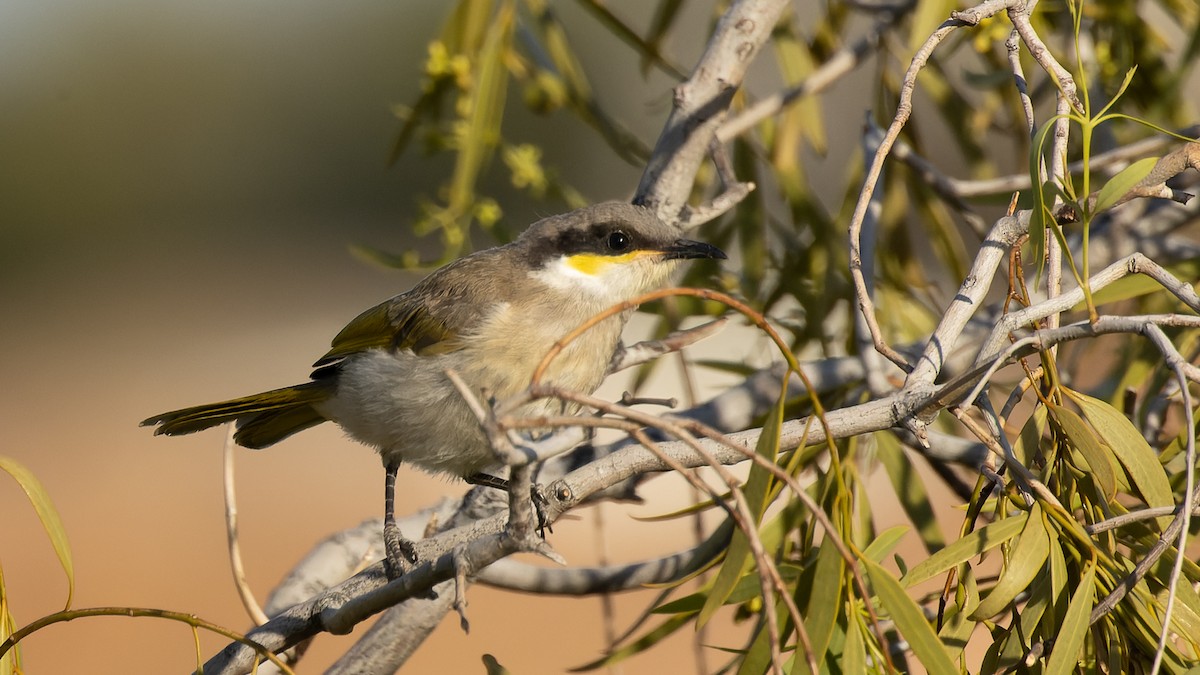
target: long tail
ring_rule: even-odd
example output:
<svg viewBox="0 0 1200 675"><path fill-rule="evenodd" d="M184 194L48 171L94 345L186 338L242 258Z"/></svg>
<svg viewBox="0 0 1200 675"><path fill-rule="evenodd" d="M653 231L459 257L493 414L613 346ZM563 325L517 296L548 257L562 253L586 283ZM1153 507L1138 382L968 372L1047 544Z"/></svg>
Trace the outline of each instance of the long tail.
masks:
<svg viewBox="0 0 1200 675"><path fill-rule="evenodd" d="M143 420L141 426L157 426L155 434L177 435L191 433L232 421L238 422L234 440L241 446L256 449L267 447L291 435L326 421L325 417L318 413L313 405L327 399L331 391L328 383L316 381L212 404L191 407L165 413Z"/></svg>

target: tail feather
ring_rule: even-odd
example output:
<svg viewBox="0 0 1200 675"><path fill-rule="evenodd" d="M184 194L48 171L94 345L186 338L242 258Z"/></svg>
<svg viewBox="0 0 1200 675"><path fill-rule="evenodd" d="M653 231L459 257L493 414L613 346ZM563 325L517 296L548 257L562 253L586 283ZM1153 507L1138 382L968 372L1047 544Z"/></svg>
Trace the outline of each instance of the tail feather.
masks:
<svg viewBox="0 0 1200 675"><path fill-rule="evenodd" d="M328 384L323 382L311 382L212 404L195 406L165 413L143 420L141 426L157 426L155 434L178 435L191 433L232 421L237 421L239 430L235 437L238 443L251 448L266 447L290 435L325 421L312 405L328 398L330 391Z"/></svg>
<svg viewBox="0 0 1200 675"><path fill-rule="evenodd" d="M289 436L322 423L328 421L310 405L261 413L251 418L243 418L239 419L234 439L241 446L253 449L265 448Z"/></svg>

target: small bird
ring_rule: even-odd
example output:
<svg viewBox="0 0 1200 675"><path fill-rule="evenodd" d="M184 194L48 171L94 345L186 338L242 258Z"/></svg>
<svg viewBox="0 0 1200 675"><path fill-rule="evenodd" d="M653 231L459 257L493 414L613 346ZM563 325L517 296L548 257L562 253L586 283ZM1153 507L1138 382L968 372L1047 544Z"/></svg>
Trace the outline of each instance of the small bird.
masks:
<svg viewBox="0 0 1200 675"><path fill-rule="evenodd" d="M388 578L399 576L404 561L417 562L412 543L401 536L394 517L395 482L400 464L407 463L432 473L453 475L478 484L501 485L505 482L481 472L498 463L476 419L445 373L453 369L474 390L503 401L528 387L533 372L555 342L601 311L663 285L681 260L726 258L720 248L680 238L648 208L609 201L538 221L510 244L479 251L439 268L410 289L362 313L336 335L328 352L316 361L309 382L212 404L190 407L149 417L142 426L156 426L155 434L187 434L235 420L235 441L246 448L266 448L293 434L330 420L339 425L349 436L378 450L386 468L384 536ZM608 317L574 341L552 362L542 379L544 383L591 394L604 379L629 313ZM577 412L559 401L543 400L527 404L519 413L533 415Z"/></svg>

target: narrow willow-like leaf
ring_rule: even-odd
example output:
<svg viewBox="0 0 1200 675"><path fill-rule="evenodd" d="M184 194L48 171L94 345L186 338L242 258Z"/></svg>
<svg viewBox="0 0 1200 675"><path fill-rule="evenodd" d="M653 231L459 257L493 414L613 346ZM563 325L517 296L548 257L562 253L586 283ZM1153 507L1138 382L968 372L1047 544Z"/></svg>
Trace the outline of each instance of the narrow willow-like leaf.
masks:
<svg viewBox="0 0 1200 675"><path fill-rule="evenodd" d="M733 534L723 563L713 583L711 591L697 619L697 627L703 627L722 606L752 561L751 550L745 533L738 528ZM787 396L786 379L780 396L768 417L756 447L756 452L769 462L774 463L778 454L780 433ZM766 506L766 499L772 474L756 463L751 469L743 494L756 521L750 527L755 527Z"/></svg>
<svg viewBox="0 0 1200 675"><path fill-rule="evenodd" d="M827 150L827 141L819 98L805 97L791 105L779 120L773 134L772 166L783 176L800 176L801 140L807 140L815 152L823 155ZM780 70L786 83L791 86L810 76L816 66L816 61L807 41L796 34L789 23L784 23L776 30L772 44Z"/></svg>
<svg viewBox="0 0 1200 675"><path fill-rule="evenodd" d="M867 655L866 646L860 623L852 617L847 625L846 636L841 661L843 675L867 675Z"/></svg>
<svg viewBox="0 0 1200 675"><path fill-rule="evenodd" d="M1117 490L1117 480L1111 451L1105 448L1099 438L1080 416L1067 408L1060 406L1051 409L1051 413L1058 422L1072 445L1076 448L1087 463L1093 477L1107 499L1115 497Z"/></svg>
<svg viewBox="0 0 1200 675"><path fill-rule="evenodd" d="M484 665L486 675L510 675L510 671L501 664L493 655L485 653L482 657L482 661Z"/></svg>
<svg viewBox="0 0 1200 675"><path fill-rule="evenodd" d="M1026 655L1026 646L1021 638L1020 634L1015 631L1011 630L1006 632L1001 644L999 652L999 667L1006 672L1011 671L1016 664L1021 663Z"/></svg>
<svg viewBox="0 0 1200 675"><path fill-rule="evenodd" d="M1146 177L1157 163L1159 158L1151 157L1137 161L1128 166L1110 179L1099 191L1094 210L1098 213L1110 208Z"/></svg>
<svg viewBox="0 0 1200 675"><path fill-rule="evenodd" d="M776 614L782 616L782 612L774 612L764 611L760 616L760 620L753 633L754 637L749 646L745 651L735 675L763 675L770 669L772 662L770 639L770 634L763 620L777 620L766 618Z"/></svg>
<svg viewBox="0 0 1200 675"><path fill-rule="evenodd" d="M1089 565L1072 597L1063 622L1056 634L1054 647L1046 667L1045 675L1066 675L1074 671L1076 664L1080 657L1089 626L1088 619L1094 603L1096 565Z"/></svg>
<svg viewBox="0 0 1200 675"><path fill-rule="evenodd" d="M710 587L697 592L669 602L654 608L651 612L658 614L695 613L700 612L711 593ZM735 604L747 601L761 594L761 588L757 576L752 574L742 576L726 598L725 604Z"/></svg>
<svg viewBox="0 0 1200 675"><path fill-rule="evenodd" d="M1097 119L1097 124L1102 122L1108 112L1124 94L1132 82L1137 70L1136 63L1133 67L1128 69L1121 84L1116 92L1105 106L1095 116Z"/></svg>
<svg viewBox="0 0 1200 675"><path fill-rule="evenodd" d="M812 646L814 658L818 664L822 662L828 649L841 606L841 584L843 576L843 561L836 547L827 537L822 543L818 553L812 587L805 613L805 626ZM801 654L793 662L792 675L798 675L809 672L807 660Z"/></svg>
<svg viewBox="0 0 1200 675"><path fill-rule="evenodd" d="M658 45L647 42L624 21L615 14L606 3L595 0L581 0L580 5L591 12L600 24L613 35L630 46L641 56L661 68L670 75L681 79L685 76L678 69L668 62L658 50Z"/></svg>
<svg viewBox="0 0 1200 675"><path fill-rule="evenodd" d="M952 0L938 0L940 1L922 2L918 3L914 9L909 36L909 50L915 52L950 14L951 11L957 8L957 4ZM927 75L928 78L934 75Z"/></svg>
<svg viewBox="0 0 1200 675"><path fill-rule="evenodd" d="M863 556L877 563L881 563L895 548L910 528L904 525L895 525L878 534L875 538L862 552Z"/></svg>
<svg viewBox="0 0 1200 675"><path fill-rule="evenodd" d="M879 432L874 435L878 448L877 457L884 467L891 482L895 493L910 520L915 526L927 551L934 552L945 547L945 539L937 523L929 494L915 467L901 445L891 432Z"/></svg>
<svg viewBox="0 0 1200 675"><path fill-rule="evenodd" d="M1002 572L999 580L970 616L977 620L984 620L994 616L1005 609L1019 593L1027 588L1045 563L1050 547L1050 534L1043 519L1040 504L1035 502L1023 529L1009 554L1007 564Z"/></svg>
<svg viewBox="0 0 1200 675"><path fill-rule="evenodd" d="M980 597L973 570L968 566L963 566L959 593L963 596L961 605L955 605L947 614L938 635L951 658L956 659L960 658L978 622L970 619L970 615L979 604Z"/></svg>
<svg viewBox="0 0 1200 675"><path fill-rule="evenodd" d="M1047 580L1048 586L1045 590L1047 597L1046 620L1045 634L1053 634L1057 625L1062 621L1068 604L1069 594L1068 588L1069 578L1065 554L1062 546L1052 542L1048 558L1048 575ZM1031 590L1031 596L1037 591ZM1036 626L1036 622L1030 627Z"/></svg>
<svg viewBox="0 0 1200 675"><path fill-rule="evenodd" d="M1045 427L1047 417L1046 406L1038 404L1033 413L1023 427L1013 446L1013 453L1018 461L1029 467L1038 450Z"/></svg>
<svg viewBox="0 0 1200 675"><path fill-rule="evenodd" d="M489 27L478 57L478 67L471 99L471 108L464 137L460 141L459 151L449 189L449 206L452 213L462 215L474 199L474 185L482 168L499 142L501 119L503 115L508 79L505 56L510 48L514 24L515 9L511 1L502 2L493 22Z"/></svg>
<svg viewBox="0 0 1200 675"><path fill-rule="evenodd" d="M391 147L387 161L389 166L396 163L407 147L420 124L427 117L432 117L436 109L436 105L446 88L446 84L436 83L432 88L422 93L415 104L398 114L401 118L401 127ZM370 247L362 247L365 252L374 252ZM401 265L384 262L390 266L398 267Z"/></svg>
<svg viewBox="0 0 1200 675"><path fill-rule="evenodd" d="M1141 275L1131 275L1122 278L1100 289L1093 292L1093 301L1097 306L1121 301L1139 297L1164 290L1163 286L1152 278ZM1071 307L1073 311L1080 311L1086 308L1086 301L1082 300Z"/></svg>
<svg viewBox="0 0 1200 675"><path fill-rule="evenodd" d="M579 672L597 669L613 665L653 647L685 625L691 622L692 616L688 614L671 617L658 626L634 641L609 653L605 657L571 669L570 672Z"/></svg>
<svg viewBox="0 0 1200 675"><path fill-rule="evenodd" d="M1194 644L1200 640L1200 598L1190 584L1181 583L1176 586L1176 602L1172 615L1172 622L1174 629L1182 636L1188 636ZM1156 599L1164 606L1167 601L1168 590L1165 588L1156 595Z"/></svg>
<svg viewBox="0 0 1200 675"><path fill-rule="evenodd" d="M923 611L905 591L899 581L880 565L868 560L862 560L880 602L890 615L900 633L908 642L911 649L927 672L933 675L959 675L959 670L951 659L937 635L925 618Z"/></svg>
<svg viewBox="0 0 1200 675"><path fill-rule="evenodd" d="M15 629L15 621L11 615L2 567L0 567L0 643L6 641ZM12 675L20 667L20 645L18 644L4 653L0 660L0 675Z"/></svg>
<svg viewBox="0 0 1200 675"><path fill-rule="evenodd" d="M56 556L64 570L68 586L64 609L70 609L75 585L72 556L66 530L49 494L36 476L25 466L11 457L0 455L0 469L12 476L26 494L47 534Z"/></svg>
<svg viewBox="0 0 1200 675"><path fill-rule="evenodd" d="M1011 539L1021 533L1030 514L1023 512L1006 519L992 523L976 530L949 545L915 566L904 577L902 582L905 587L911 587L943 573Z"/></svg>
<svg viewBox="0 0 1200 675"><path fill-rule="evenodd" d="M1048 212L1052 202L1052 194L1055 187L1050 181L1042 179L1041 168L1047 139L1058 120L1058 115L1045 121L1035 134L1030 150L1028 169L1032 185L1037 187L1033 192L1034 202L1032 206L1029 231L1032 259L1037 265L1036 277L1040 280L1044 267L1044 257L1046 248L1045 235Z"/></svg>
<svg viewBox="0 0 1200 675"><path fill-rule="evenodd" d="M1071 392L1070 396L1077 402L1086 417L1104 442L1125 468L1142 500L1149 506L1174 506L1174 497L1169 480L1155 452L1136 428L1122 413L1103 401L1077 392ZM1167 516L1157 519L1160 527L1165 528L1172 519Z"/></svg>
<svg viewBox="0 0 1200 675"><path fill-rule="evenodd" d="M494 0L460 0L447 22L442 29L441 38L451 54L473 54L480 49L486 37L486 32L492 12Z"/></svg>

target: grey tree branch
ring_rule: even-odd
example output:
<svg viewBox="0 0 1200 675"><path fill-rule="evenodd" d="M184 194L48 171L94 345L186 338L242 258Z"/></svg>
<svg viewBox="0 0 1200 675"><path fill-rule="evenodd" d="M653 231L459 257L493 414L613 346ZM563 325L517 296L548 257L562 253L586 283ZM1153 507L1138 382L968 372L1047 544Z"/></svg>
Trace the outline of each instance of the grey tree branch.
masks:
<svg viewBox="0 0 1200 675"><path fill-rule="evenodd" d="M633 589L649 584L662 584L681 579L711 561L715 555L724 549L732 532L732 523L727 522L696 547L650 560L604 567L585 567L551 568L531 565L511 558L501 560L480 572L477 579L486 584L506 589L542 594L582 595L614 592Z"/></svg>
<svg viewBox="0 0 1200 675"><path fill-rule="evenodd" d="M675 88L673 109L656 144L635 194L634 202L650 206L667 223L687 222L686 205L699 167L708 154L710 144L723 120L733 96L743 79L747 68L769 36L784 10L789 4L786 0L737 0L721 18L690 78Z"/></svg>
<svg viewBox="0 0 1200 675"><path fill-rule="evenodd" d="M911 9L912 3L906 2L899 6L883 9L880 18L864 36L839 50L803 81L785 90L761 99L724 123L718 130L716 136L718 142L727 143L750 129L756 124L774 115L804 97L821 93L859 66L865 58L878 45L883 34L892 29L903 16Z"/></svg>

